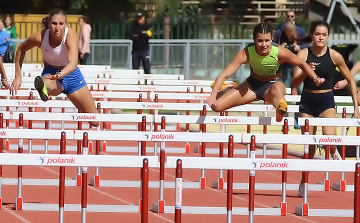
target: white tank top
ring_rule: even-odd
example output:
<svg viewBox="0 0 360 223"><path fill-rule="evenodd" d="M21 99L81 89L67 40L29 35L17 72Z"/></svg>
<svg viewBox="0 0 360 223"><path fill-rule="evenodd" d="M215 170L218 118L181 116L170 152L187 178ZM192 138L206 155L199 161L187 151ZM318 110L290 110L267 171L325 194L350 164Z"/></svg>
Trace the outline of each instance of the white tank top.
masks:
<svg viewBox="0 0 360 223"><path fill-rule="evenodd" d="M66 66L69 62L68 61L68 48L66 44L66 39L68 31L68 27L65 28L65 33L61 43L56 47L54 48L50 46L49 41L49 29L46 30L41 46L41 48L43 56L44 61L50 65L62 67L62 66Z"/></svg>

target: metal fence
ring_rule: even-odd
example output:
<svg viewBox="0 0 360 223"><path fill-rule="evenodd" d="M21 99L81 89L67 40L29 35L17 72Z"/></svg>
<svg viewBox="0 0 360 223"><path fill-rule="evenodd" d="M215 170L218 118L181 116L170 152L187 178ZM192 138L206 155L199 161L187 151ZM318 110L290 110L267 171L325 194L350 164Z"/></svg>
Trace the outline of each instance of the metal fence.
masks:
<svg viewBox="0 0 360 223"><path fill-rule="evenodd" d="M194 40L188 39L186 40L150 40L151 72L159 74L184 74L186 79L215 79L220 72L231 62L237 53L249 43L253 42L253 39L223 40ZM111 65L112 68L118 68L131 69L132 65L131 57L132 41L128 40L91 40L91 53L87 64L98 65ZM35 48L28 52L25 58L25 62L30 63L42 63L41 49ZM242 65L238 71L230 78L241 81L249 75L249 65ZM346 40L333 40L329 41L329 45L338 44L358 44L360 40ZM20 42L23 40L15 40Z"/></svg>

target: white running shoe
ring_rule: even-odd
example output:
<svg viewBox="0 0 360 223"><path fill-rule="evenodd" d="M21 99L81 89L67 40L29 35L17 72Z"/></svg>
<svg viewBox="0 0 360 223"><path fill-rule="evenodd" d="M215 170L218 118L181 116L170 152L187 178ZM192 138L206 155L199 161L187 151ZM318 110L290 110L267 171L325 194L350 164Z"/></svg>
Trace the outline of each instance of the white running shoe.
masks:
<svg viewBox="0 0 360 223"><path fill-rule="evenodd" d="M305 186L304 183L300 183L299 185L298 194L299 197L303 197L304 191Z"/></svg>
<svg viewBox="0 0 360 223"><path fill-rule="evenodd" d="M334 154L331 154L332 159L335 160L342 160L342 158L337 149L336 150Z"/></svg>

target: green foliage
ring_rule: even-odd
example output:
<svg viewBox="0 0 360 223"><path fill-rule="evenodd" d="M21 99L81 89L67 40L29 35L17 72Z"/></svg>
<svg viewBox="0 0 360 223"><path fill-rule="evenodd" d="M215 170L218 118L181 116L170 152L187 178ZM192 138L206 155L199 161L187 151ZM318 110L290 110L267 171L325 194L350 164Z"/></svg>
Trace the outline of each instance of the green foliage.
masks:
<svg viewBox="0 0 360 223"><path fill-rule="evenodd" d="M172 24L187 23L193 23L197 22L201 19L201 15L199 7L196 5L186 4L182 4L181 1L177 0L166 0L161 12L154 21L158 20L163 21L163 18L168 17L169 17Z"/></svg>

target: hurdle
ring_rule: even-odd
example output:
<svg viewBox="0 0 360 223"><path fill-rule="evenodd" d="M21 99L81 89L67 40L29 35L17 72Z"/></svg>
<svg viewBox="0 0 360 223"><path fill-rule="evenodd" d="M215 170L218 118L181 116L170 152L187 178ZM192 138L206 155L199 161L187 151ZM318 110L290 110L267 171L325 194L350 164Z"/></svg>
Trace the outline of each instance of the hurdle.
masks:
<svg viewBox="0 0 360 223"><path fill-rule="evenodd" d="M310 126L340 126L343 128L343 132L344 134L344 126L355 127L358 129L357 134L359 137L360 133L359 131L360 127L360 121L356 119L342 118L305 118L299 117L298 121L299 125L305 125L305 121L308 120ZM354 191L354 185L346 185L346 181L344 180L344 176L342 173L340 183L334 183L332 187L336 190L343 191ZM329 177L327 172L325 172L324 188L325 192L330 190L330 180L327 178ZM326 151L325 158L329 160L329 151L327 147ZM357 147L357 152L358 150L358 145ZM357 160L359 159L357 155ZM345 134L341 135L345 136ZM344 157L343 155L342 153L342 157ZM340 110L340 108L337 109Z"/></svg>
<svg viewBox="0 0 360 223"><path fill-rule="evenodd" d="M64 132L66 133L66 139L74 139L73 131L67 130L68 131L52 130L48 130L26 129L4 129L0 135L0 138L18 139L18 153L21 154L23 153L23 139L46 139L44 138L52 139L61 139L61 133ZM17 186L18 184L17 197L15 203L15 207L17 210L21 210L23 206L22 189L22 180L23 182L22 173L22 166L18 166L18 171ZM27 185L37 185L39 182L39 180L27 180ZM16 179L6 179L2 178L2 184L6 184L9 182L14 182ZM44 180L44 183L48 185L49 184L54 183L50 180ZM38 160L42 157L37 154Z"/></svg>
<svg viewBox="0 0 360 223"><path fill-rule="evenodd" d="M50 166L71 167L75 167L79 166L84 167L94 167L98 166L105 167L128 168L143 168L144 171L148 172L148 168L154 168L158 167L158 162L157 157L152 156L144 157L133 156L105 155L100 157L95 155L46 154L43 164L39 158L42 154L22 154L0 153L0 165L10 165L15 166L19 165L24 166ZM29 203L24 203L22 210L25 211L59 211L59 222L63 223L63 215L64 211L74 211L86 213L83 209L85 207L87 212L124 212L139 213L141 208L137 205L88 205L84 202L83 205L77 204L64 204L63 201L65 195L64 190L65 185L62 183L59 186L59 196L60 200L59 204ZM141 211L141 215L146 215L141 218L146 220L148 211ZM64 176L64 171L59 178L61 183L63 182ZM148 196L148 193L143 193L143 203ZM147 185L145 177L144 187ZM87 201L83 197L83 202ZM83 192L83 196L87 195Z"/></svg>
<svg viewBox="0 0 360 223"><path fill-rule="evenodd" d="M278 134L243 134L243 142L251 143L251 137L255 137L257 143L262 143L275 144L279 143L288 144L317 145L335 145L339 144L350 145L359 145L359 136L348 136L326 135L317 136L313 135L281 135L281 139ZM348 217L352 217L351 211L328 209L310 209L307 201L308 189L309 185L305 177L305 187L302 206L296 206L295 212L299 215L306 216L321 216ZM313 171L324 172L328 171L331 172L354 172L354 166L357 160L345 160L341 161L337 160L318 160L319 164L324 165L328 167L327 161L333 165L333 166L327 170L320 166L316 166L316 169L310 170L312 169L308 167L304 167L303 172ZM296 162L288 158L285 162L284 160L278 162L287 163ZM343 169L343 165L347 166L346 165L350 163L352 168L348 167ZM305 160L300 161L307 161L303 163L314 161L316 160ZM313 166L313 164L309 164L309 166Z"/></svg>
<svg viewBox="0 0 360 223"><path fill-rule="evenodd" d="M327 171L336 172L340 171L351 172L356 172L355 178L357 183L357 189L360 185L359 178L360 164L353 160L345 161L321 160L308 160L290 159L285 162L286 165L267 165L270 164L284 164L284 159L268 159L246 158L229 158L197 157L177 157L167 156L167 168L177 168L177 172L181 171L181 169L199 169L203 168L208 169L244 170L254 171L258 170L275 171ZM180 219L179 214L226 214L228 217L226 222L231 222L232 215L249 215L249 222L253 222L253 217L257 215L275 215L279 214L275 208L254 208L254 210L249 208L254 204L249 203L249 207L244 208L232 207L231 202L227 202L229 208L223 207L186 207L182 206L182 200L181 193L176 193L175 202L176 200L177 207L172 206L170 210L168 210L175 214L175 220ZM354 210L338 210L332 209L333 213L329 212L329 216L333 216L343 211L346 211L341 216L352 217L358 221L359 217L358 207L360 200L358 195L359 191L357 191L355 195ZM179 189L181 187L181 178L177 180ZM260 134L257 134L254 139L261 138ZM336 162L342 162L339 168ZM252 137L250 134L246 138L248 139ZM249 198L252 196L249 192ZM314 209L310 209L310 213ZM227 193L231 195L233 193Z"/></svg>

